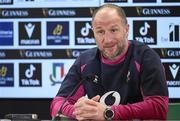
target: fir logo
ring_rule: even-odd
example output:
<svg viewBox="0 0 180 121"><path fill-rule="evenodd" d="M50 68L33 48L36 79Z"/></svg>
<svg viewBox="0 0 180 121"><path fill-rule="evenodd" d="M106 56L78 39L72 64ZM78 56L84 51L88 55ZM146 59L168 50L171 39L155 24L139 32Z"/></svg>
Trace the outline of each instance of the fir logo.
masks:
<svg viewBox="0 0 180 121"><path fill-rule="evenodd" d="M57 84L61 84L65 76L64 69L64 63L53 63L52 68L52 74L50 76L50 81L52 82L52 86L53 86Z"/></svg>

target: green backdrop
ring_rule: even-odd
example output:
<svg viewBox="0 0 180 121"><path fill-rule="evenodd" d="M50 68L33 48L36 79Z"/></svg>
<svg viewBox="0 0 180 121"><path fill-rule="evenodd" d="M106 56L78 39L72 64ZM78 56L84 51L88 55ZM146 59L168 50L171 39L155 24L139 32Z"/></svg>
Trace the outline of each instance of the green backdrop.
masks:
<svg viewBox="0 0 180 121"><path fill-rule="evenodd" d="M180 120L180 103L169 103L168 117L168 120Z"/></svg>

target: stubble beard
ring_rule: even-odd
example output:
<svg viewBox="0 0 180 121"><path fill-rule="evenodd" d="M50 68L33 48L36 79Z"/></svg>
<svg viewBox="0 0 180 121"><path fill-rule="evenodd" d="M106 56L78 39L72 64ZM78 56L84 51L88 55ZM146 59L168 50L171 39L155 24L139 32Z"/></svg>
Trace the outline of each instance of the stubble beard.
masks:
<svg viewBox="0 0 180 121"><path fill-rule="evenodd" d="M105 51L101 51L102 55L106 58L110 60L114 60L125 52L126 47L128 44L127 40L124 40L123 44L118 44L117 47L118 45L118 50L114 53L113 54L109 54L109 53Z"/></svg>

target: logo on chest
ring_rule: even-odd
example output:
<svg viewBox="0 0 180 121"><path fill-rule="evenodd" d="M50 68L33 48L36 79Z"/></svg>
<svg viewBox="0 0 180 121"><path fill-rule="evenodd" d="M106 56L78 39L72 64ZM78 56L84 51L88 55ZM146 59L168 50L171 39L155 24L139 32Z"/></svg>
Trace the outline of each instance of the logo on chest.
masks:
<svg viewBox="0 0 180 121"><path fill-rule="evenodd" d="M121 97L119 93L115 91L110 91L108 92L103 95L102 96L100 99L100 103L102 103L108 105L119 105L121 100Z"/></svg>

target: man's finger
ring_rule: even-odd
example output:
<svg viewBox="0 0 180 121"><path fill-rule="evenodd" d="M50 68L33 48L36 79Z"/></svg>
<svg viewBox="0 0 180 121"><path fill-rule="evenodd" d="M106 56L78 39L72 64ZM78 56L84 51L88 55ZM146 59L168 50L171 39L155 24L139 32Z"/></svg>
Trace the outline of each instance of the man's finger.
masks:
<svg viewBox="0 0 180 121"><path fill-rule="evenodd" d="M100 95L96 95L95 97L91 98L93 100L97 102L99 101L100 97Z"/></svg>

